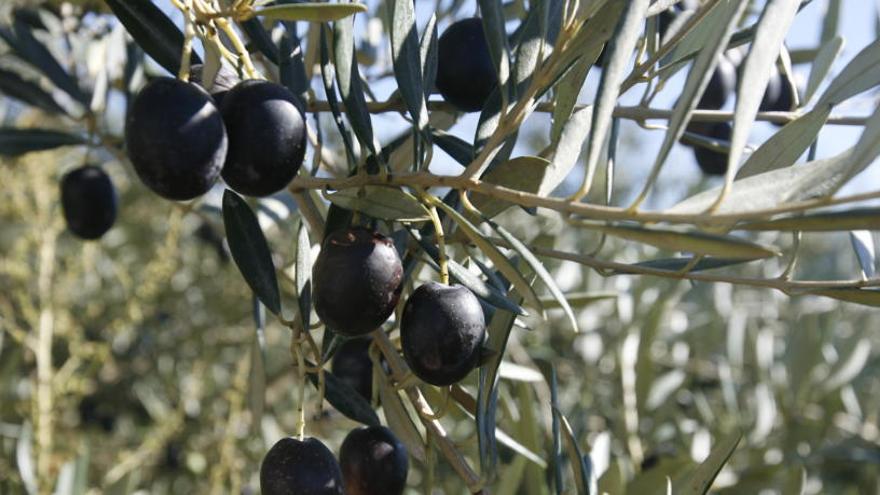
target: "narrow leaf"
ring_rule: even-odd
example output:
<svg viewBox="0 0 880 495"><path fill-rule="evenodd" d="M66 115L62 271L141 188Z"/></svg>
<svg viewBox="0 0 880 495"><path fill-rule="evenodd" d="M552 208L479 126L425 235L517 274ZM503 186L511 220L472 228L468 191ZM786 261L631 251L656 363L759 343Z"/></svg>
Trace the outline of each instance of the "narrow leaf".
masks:
<svg viewBox="0 0 880 495"><path fill-rule="evenodd" d="M335 193L326 195L327 200L334 204L352 211L359 211L375 218L405 222L415 222L424 221L429 218L426 211L415 197L397 188L377 186L365 186L362 192L355 188L342 190Z"/></svg>
<svg viewBox="0 0 880 495"><path fill-rule="evenodd" d="M678 231L667 229L651 229L638 226L606 226L602 225L595 228L610 235L651 245L664 249L676 251L685 251L700 254L739 259L748 259L765 258L779 255L779 251L770 246L765 246L732 236L711 234L698 231Z"/></svg>
<svg viewBox="0 0 880 495"><path fill-rule="evenodd" d="M441 130L432 128L431 133L433 142L460 164L466 166L472 162L474 158L474 149L472 144L465 141L458 137Z"/></svg>
<svg viewBox="0 0 880 495"><path fill-rule="evenodd" d="M804 101L809 101L815 93L819 86L827 76L834 62L842 50L845 43L842 37L835 35L833 38L821 44L821 48L813 61L804 97Z"/></svg>
<svg viewBox="0 0 880 495"><path fill-rule="evenodd" d="M371 118L367 107L357 63L354 47L353 26L353 19L343 19L334 24L334 61L337 82L340 94L345 105L347 116L355 133L362 145L366 147L375 155L379 155L379 148L374 139Z"/></svg>
<svg viewBox="0 0 880 495"><path fill-rule="evenodd" d="M298 300L300 317L302 321L303 329L309 330L311 324L310 320L311 312L311 276L312 272L311 245L307 228L307 224L304 220L300 222L297 235L297 245L295 267L295 282Z"/></svg>
<svg viewBox="0 0 880 495"><path fill-rule="evenodd" d="M880 290L874 289L842 288L832 288L828 289L810 290L807 294L820 295L843 301L867 306L880 307Z"/></svg>
<svg viewBox="0 0 880 495"><path fill-rule="evenodd" d="M392 51L394 74L401 94L409 112L418 129L423 129L428 123L428 116L422 79L422 69L419 37L416 29L414 1L410 0L394 0L391 31L390 36Z"/></svg>
<svg viewBox="0 0 880 495"><path fill-rule="evenodd" d="M622 269L613 270L612 274L617 274L640 273L636 268L644 268L669 271L678 271L683 269L693 261L693 257L680 257L678 258L669 258L650 260L636 263L631 265L634 269L633 271ZM691 273L705 270L721 268L725 267L754 261L754 259L738 259L707 257L702 257L698 263L690 269Z"/></svg>
<svg viewBox="0 0 880 495"><path fill-rule="evenodd" d="M751 155L737 172L736 178L740 179L792 165L809 147L815 140L831 113L831 106L823 106L816 108L784 126L783 128L764 143Z"/></svg>
<svg viewBox="0 0 880 495"><path fill-rule="evenodd" d="M328 22L341 20L359 13L367 12L367 6L359 3L329 3L304 2L272 6L256 9L256 15L278 20L293 21Z"/></svg>
<svg viewBox="0 0 880 495"><path fill-rule="evenodd" d="M702 495L707 493L718 474L735 450L742 436L741 432L719 441L706 460L702 463L679 485L674 488L673 493L687 495Z"/></svg>
<svg viewBox="0 0 880 495"><path fill-rule="evenodd" d="M521 156L501 163L485 173L481 180L493 184L520 191L531 193L537 193L543 181L550 163L547 159L534 156ZM487 219L496 216L514 204L475 192L472 197L472 203Z"/></svg>
<svg viewBox="0 0 880 495"><path fill-rule="evenodd" d="M735 229L740 230L763 231L836 231L859 230L880 230L880 208L857 208L849 210L810 214L794 217L786 217L773 220L751 222L739 225Z"/></svg>
<svg viewBox="0 0 880 495"><path fill-rule="evenodd" d="M879 84L880 84L880 40L876 40L860 51L833 80L823 94L817 105L836 105Z"/></svg>
<svg viewBox="0 0 880 495"><path fill-rule="evenodd" d="M856 230L850 232L850 237L853 248L856 253L862 272L863 277L869 278L873 278L875 271L875 248L873 238L871 232L866 230Z"/></svg>
<svg viewBox="0 0 880 495"><path fill-rule="evenodd" d="M0 128L0 155L15 156L30 152L47 150L65 146L86 144L86 140L81 136L60 131L41 129Z"/></svg>
<svg viewBox="0 0 880 495"><path fill-rule="evenodd" d="M553 413L557 417L561 427L560 430L564 446L573 471L576 488L579 495L590 495L593 481L592 471L588 456L583 455L578 445L570 424L558 408L555 405L552 409Z"/></svg>
<svg viewBox="0 0 880 495"><path fill-rule="evenodd" d="M391 385L389 380L379 380L379 394L385 418L389 427L407 448L407 453L422 462L426 460L425 444L421 436L406 409L397 390Z"/></svg>
<svg viewBox="0 0 880 495"><path fill-rule="evenodd" d="M56 101L51 95L42 89L34 82L25 80L15 73L0 68L0 93L51 113L63 114L65 111Z"/></svg>
<svg viewBox="0 0 880 495"><path fill-rule="evenodd" d="M335 409L350 419L364 424L370 426L377 426L381 424L377 415L368 402L354 389L331 373L324 371L325 398ZM314 372L307 375L310 382L316 387L318 386L318 377ZM313 366L309 362L308 366Z"/></svg>
<svg viewBox="0 0 880 495"><path fill-rule="evenodd" d="M547 270L539 259L518 239L505 229L490 220L486 219L489 224L511 247L516 252L521 256L543 282L564 311L575 334L579 331L578 326L577 318L561 290L557 285L553 277Z"/></svg>
<svg viewBox="0 0 880 495"><path fill-rule="evenodd" d="M107 4L141 48L157 62L172 74L177 74L179 70L184 37L175 24L150 0L107 0ZM201 63L200 59L196 53L191 54L191 64Z"/></svg>
<svg viewBox="0 0 880 495"><path fill-rule="evenodd" d="M224 192L223 201L223 215L227 238L232 256L241 273L255 294L266 307L276 315L281 313L281 304L275 270L270 250L256 217L251 209L243 199L235 193L228 189Z"/></svg>
<svg viewBox="0 0 880 495"><path fill-rule="evenodd" d="M459 213L444 203L437 201L437 206L447 213L459 226L468 238L494 263L496 268L510 280L515 288L524 298L528 305L541 311L542 306L532 287L520 272L500 250L480 233L477 228Z"/></svg>
<svg viewBox="0 0 880 495"><path fill-rule="evenodd" d="M57 87L62 90L75 100L86 106L89 102L90 98L81 90L76 79L66 71L43 43L35 38L29 26L17 18L13 23L16 40L15 50L23 61L38 69Z"/></svg>

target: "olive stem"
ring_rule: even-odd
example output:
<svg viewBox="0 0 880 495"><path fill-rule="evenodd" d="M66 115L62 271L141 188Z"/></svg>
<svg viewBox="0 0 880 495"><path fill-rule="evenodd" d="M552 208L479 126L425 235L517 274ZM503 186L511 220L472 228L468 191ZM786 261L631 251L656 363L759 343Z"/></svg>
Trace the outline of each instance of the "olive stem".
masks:
<svg viewBox="0 0 880 495"><path fill-rule="evenodd" d="M442 284L449 285L448 256L446 250L446 245L443 227L435 206L433 202L436 198L430 196L422 189L417 189L420 198L426 206L435 230L435 235L438 244L439 256L440 280Z"/></svg>
<svg viewBox="0 0 880 495"><path fill-rule="evenodd" d="M192 43L195 36L195 29L193 19L193 9L192 0L182 0L185 2L179 7L184 19L184 37L180 65L178 75L178 79L188 82L190 77L191 57L192 51ZM174 3L179 4L179 2Z"/></svg>
<svg viewBox="0 0 880 495"><path fill-rule="evenodd" d="M302 339L300 334L301 330L298 324L292 327L293 333L291 343L291 351L296 364L297 372L299 380L299 387L298 394L296 432L297 437L301 442L304 438L305 422L305 409L304 405L305 399L305 389L306 373L304 359L302 353L301 345Z"/></svg>
<svg viewBox="0 0 880 495"><path fill-rule="evenodd" d="M435 419L426 419L434 414L418 386L409 386L405 391L425 428L431 433L437 447L460 477L464 480L471 492L476 493L482 490L482 480L471 468L465 458L457 449L440 422ZM389 365L393 379L397 381L402 380L409 372L408 366L398 353L384 331L380 328L372 333L373 340L381 351Z"/></svg>

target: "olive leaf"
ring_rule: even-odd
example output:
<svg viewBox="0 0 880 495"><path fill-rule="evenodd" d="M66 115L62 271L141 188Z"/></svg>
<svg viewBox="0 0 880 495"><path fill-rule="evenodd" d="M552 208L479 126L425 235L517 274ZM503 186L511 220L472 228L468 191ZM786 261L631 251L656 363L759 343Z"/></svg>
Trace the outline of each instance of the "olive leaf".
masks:
<svg viewBox="0 0 880 495"><path fill-rule="evenodd" d="M368 402L354 389L342 380L326 370L323 374L324 378L325 390L324 398L338 411L350 419L371 426L377 426L381 424L380 420ZM318 378L316 373L308 373L307 377L314 387L318 387ZM307 366L314 367L312 363L306 361Z"/></svg>
<svg viewBox="0 0 880 495"><path fill-rule="evenodd" d="M727 462L739 443L742 437L742 433L737 433L719 441L706 460L701 463L692 473L679 483L674 483L673 493L691 495L704 495L708 492L721 469Z"/></svg>
<svg viewBox="0 0 880 495"><path fill-rule="evenodd" d="M332 194L327 194L326 198L332 203L349 210L362 212L374 218L407 222L418 222L429 219L427 212L416 198L398 188L375 186L365 186L361 192L355 188L342 190Z"/></svg>
<svg viewBox="0 0 880 495"><path fill-rule="evenodd" d="M86 140L81 136L61 131L42 129L0 128L0 155L16 156L30 152L48 150L63 146L87 144Z"/></svg>
<svg viewBox="0 0 880 495"><path fill-rule="evenodd" d="M255 15L277 20L294 21L325 22L337 21L367 11L367 6L359 3L330 3L303 2L299 3L270 6L257 9Z"/></svg>
<svg viewBox="0 0 880 495"><path fill-rule="evenodd" d="M224 223L229 246L233 258L244 278L254 293L265 306L277 316L281 311L280 297L275 270L269 247L254 213L245 201L235 193L227 189L223 194L222 208Z"/></svg>
<svg viewBox="0 0 880 495"><path fill-rule="evenodd" d="M180 67L180 58L182 51L184 36L174 23L150 0L107 0L107 4L141 48L157 62L172 74L177 74ZM191 64L202 63L199 57L194 51L191 55Z"/></svg>
<svg viewBox="0 0 880 495"><path fill-rule="evenodd" d="M56 101L51 95L42 89L34 82L28 81L22 78L16 73L0 68L0 93L12 98L18 99L22 102L41 109L47 112L61 114L67 112Z"/></svg>

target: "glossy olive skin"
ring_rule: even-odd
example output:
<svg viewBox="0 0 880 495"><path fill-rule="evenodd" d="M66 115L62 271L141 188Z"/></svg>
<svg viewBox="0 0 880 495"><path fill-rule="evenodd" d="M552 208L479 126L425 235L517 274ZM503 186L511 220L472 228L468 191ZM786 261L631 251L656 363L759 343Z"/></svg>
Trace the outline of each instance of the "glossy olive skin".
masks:
<svg viewBox="0 0 880 495"><path fill-rule="evenodd" d="M113 185L109 177L101 168L89 165L77 168L65 174L61 181L61 204L68 229L75 235L85 240L91 240L98 239L112 227L117 216L117 196Z"/></svg>
<svg viewBox="0 0 880 495"><path fill-rule="evenodd" d="M695 158L698 165L705 174L710 175L724 175L727 170L727 166L728 154L720 152L701 146L694 146L694 152ZM729 122L718 122L700 126L695 132L707 137L724 141L729 141L732 133L732 128Z"/></svg>
<svg viewBox="0 0 880 495"><path fill-rule="evenodd" d="M288 437L280 440L269 450L263 459L260 470L260 486L262 495L343 495L343 483L340 468L332 452L320 441L314 438L307 438L302 441Z"/></svg>
<svg viewBox="0 0 880 495"><path fill-rule="evenodd" d="M759 109L761 111L780 111L785 112L793 110L795 103L794 86L788 78L778 71L771 76ZM781 126L785 124L774 122L774 125Z"/></svg>
<svg viewBox="0 0 880 495"><path fill-rule="evenodd" d="M456 22L448 27L438 40L438 64L436 78L436 86L443 98L463 112L473 112L481 110L489 96L497 85L497 77L484 33L481 18L470 18Z"/></svg>
<svg viewBox="0 0 880 495"><path fill-rule="evenodd" d="M467 288L459 285L449 286L433 282L429 282L417 288L408 299L403 310L401 321L401 341L404 357L415 375L427 383L439 386L451 385L461 380L478 364L482 344L485 337L485 319L482 308L476 296Z"/></svg>
<svg viewBox="0 0 880 495"><path fill-rule="evenodd" d="M403 270L401 261L392 241L379 233L360 227L335 231L326 237L313 267L312 278L315 310L319 317L331 330L346 336L357 336L366 334L380 327L392 313L399 299L402 288Z"/></svg>
<svg viewBox="0 0 880 495"><path fill-rule="evenodd" d="M345 486L345 495L401 495L405 489L409 466L406 448L389 429L383 426L371 426L354 429L347 435L340 448L340 465Z"/></svg>
<svg viewBox="0 0 880 495"><path fill-rule="evenodd" d="M219 109L227 92L241 82L237 73L226 65L221 65L211 85L207 84L202 80L203 67L202 63L191 66L190 75L190 81L199 85L205 89L210 93Z"/></svg>
<svg viewBox="0 0 880 495"><path fill-rule="evenodd" d="M125 139L127 152L137 174L145 185L161 196L173 200L186 200L193 199L207 192L217 180L226 157L228 142L226 130L220 113L210 95L197 85L170 78L158 78L147 84L132 101L126 119Z"/></svg>
<svg viewBox="0 0 880 495"><path fill-rule="evenodd" d="M736 90L737 76L736 67L723 55L722 55L697 106L698 109L716 110L722 108L727 101L730 94Z"/></svg>
<svg viewBox="0 0 880 495"><path fill-rule="evenodd" d="M306 145L306 131L304 117L301 110L302 104L296 96L283 86L268 81L246 80L234 87L223 98L222 113L229 137L229 149L223 170L222 177L231 188L244 195L261 197L269 195L284 189L296 175L304 160Z"/></svg>
<svg viewBox="0 0 880 495"><path fill-rule="evenodd" d="M371 340L364 337L345 341L334 354L331 366L331 373L355 390L369 402L372 398L372 371L373 365L368 353Z"/></svg>

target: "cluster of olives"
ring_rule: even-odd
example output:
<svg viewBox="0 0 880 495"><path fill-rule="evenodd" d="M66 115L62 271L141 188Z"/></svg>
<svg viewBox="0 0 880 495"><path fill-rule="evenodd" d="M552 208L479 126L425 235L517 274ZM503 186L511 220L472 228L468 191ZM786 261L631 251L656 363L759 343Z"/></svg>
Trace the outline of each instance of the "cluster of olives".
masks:
<svg viewBox="0 0 880 495"><path fill-rule="evenodd" d="M260 487L263 495L371 495L398 495L404 492L408 471L408 458L406 448L389 429L383 426L372 426L352 430L343 441L338 462L331 451L319 439L309 438L302 440L287 437L280 440L271 448L263 459L260 471Z"/></svg>
<svg viewBox="0 0 880 495"><path fill-rule="evenodd" d="M268 196L286 187L299 170L305 155L306 137L302 102L284 86L261 80L245 80L231 86L231 76L221 73L220 84L215 84L213 96L197 84L167 77L158 78L147 84L132 101L126 118L125 139L127 152L137 174L143 183L160 196L173 200L191 200L207 192L221 175L228 186L242 194L252 196Z"/></svg>
<svg viewBox="0 0 880 495"><path fill-rule="evenodd" d="M329 330L350 338L336 351L331 371L369 401L372 394L372 362L368 354L370 340L362 337L379 328L392 314L399 301L403 287L403 265L392 241L378 232L362 227L352 227L332 232L326 237L313 267L312 280L315 311ZM265 456L260 471L261 490L265 494L342 494L350 495L401 494L405 486L408 464L405 448L386 427L375 426L352 431L343 442L338 463L329 449L320 440L284 438L273 446ZM474 294L464 286L451 286L430 282L419 287L410 295L403 309L400 327L404 359L417 377L432 385L445 386L461 380L478 365L486 328L482 307Z"/></svg>
<svg viewBox="0 0 880 495"><path fill-rule="evenodd" d="M391 240L381 234L362 227L354 227L334 232L327 236L313 268L313 294L316 313L330 330L348 337L362 336L380 327L390 316L397 305L403 286L403 270L400 258ZM450 286L429 282L417 288L408 299L403 310L400 327L404 357L414 374L426 382L438 386L448 385L461 380L477 365L485 333L485 323L481 305L475 295L464 286Z"/></svg>

